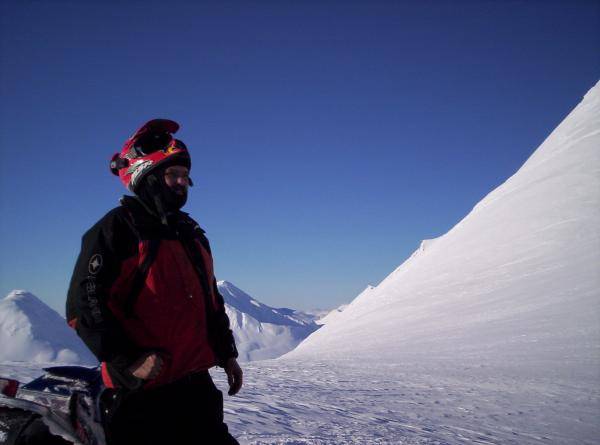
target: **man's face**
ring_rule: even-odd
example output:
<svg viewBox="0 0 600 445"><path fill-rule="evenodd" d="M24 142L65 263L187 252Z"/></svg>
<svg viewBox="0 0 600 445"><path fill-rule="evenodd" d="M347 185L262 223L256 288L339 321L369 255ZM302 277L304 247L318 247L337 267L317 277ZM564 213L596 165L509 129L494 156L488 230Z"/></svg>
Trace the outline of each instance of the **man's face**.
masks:
<svg viewBox="0 0 600 445"><path fill-rule="evenodd" d="M165 170L164 175L165 184L176 194L182 196L186 196L188 187L190 183L189 172L188 168L184 166L175 165L169 167Z"/></svg>

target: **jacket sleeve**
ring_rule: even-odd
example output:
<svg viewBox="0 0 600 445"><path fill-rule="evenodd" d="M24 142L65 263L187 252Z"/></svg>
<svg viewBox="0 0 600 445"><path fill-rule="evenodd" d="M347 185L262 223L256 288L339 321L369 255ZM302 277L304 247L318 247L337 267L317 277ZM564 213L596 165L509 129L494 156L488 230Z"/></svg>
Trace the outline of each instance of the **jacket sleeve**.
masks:
<svg viewBox="0 0 600 445"><path fill-rule="evenodd" d="M67 297L67 320L88 347L101 362L105 362L111 378L116 386L135 388L140 386L142 381L133 376L127 369L143 352L131 342L108 307L109 291L120 270L122 257L119 252L117 236L123 225L115 211L106 216L83 235L81 251L76 262Z"/></svg>
<svg viewBox="0 0 600 445"><path fill-rule="evenodd" d="M224 300L223 296L219 292L216 280L213 280L213 288L215 296L217 300L217 308L215 314L215 322L214 326L215 330L215 354L216 354L219 366L224 367L228 359L238 357L238 353L233 333L230 327L230 321L225 311Z"/></svg>

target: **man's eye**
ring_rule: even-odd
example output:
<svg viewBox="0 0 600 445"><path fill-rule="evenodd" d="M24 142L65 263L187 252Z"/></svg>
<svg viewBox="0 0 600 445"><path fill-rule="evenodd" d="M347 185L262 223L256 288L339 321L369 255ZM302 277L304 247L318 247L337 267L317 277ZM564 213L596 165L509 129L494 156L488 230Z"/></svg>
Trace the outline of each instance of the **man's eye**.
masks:
<svg viewBox="0 0 600 445"><path fill-rule="evenodd" d="M187 181L189 180L189 175L179 175L172 173L167 173L164 175L170 179L178 180L180 178Z"/></svg>

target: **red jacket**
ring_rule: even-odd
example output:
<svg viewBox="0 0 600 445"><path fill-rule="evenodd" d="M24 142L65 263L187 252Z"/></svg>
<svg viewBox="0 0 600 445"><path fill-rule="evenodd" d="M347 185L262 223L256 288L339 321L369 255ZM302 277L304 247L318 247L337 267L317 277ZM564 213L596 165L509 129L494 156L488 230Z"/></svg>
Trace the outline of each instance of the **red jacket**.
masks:
<svg viewBox="0 0 600 445"><path fill-rule="evenodd" d="M228 358L238 356L222 297L217 290L210 247L202 229L183 211L169 216L169 226L163 225L137 198L125 197L121 206L110 211L84 235L80 254L75 267L67 300L67 317L69 323L102 363L104 383L109 387L120 386L131 388L155 386L171 382L196 371L208 369L217 364L223 365ZM158 377L149 382L141 382L127 371L128 367L146 352L157 352L164 360L163 366Z"/></svg>

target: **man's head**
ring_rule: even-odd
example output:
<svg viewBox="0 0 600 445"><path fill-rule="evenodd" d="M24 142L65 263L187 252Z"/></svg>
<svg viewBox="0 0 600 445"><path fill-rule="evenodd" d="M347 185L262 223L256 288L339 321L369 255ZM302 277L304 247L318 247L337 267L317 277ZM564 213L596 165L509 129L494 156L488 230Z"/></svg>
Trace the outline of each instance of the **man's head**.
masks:
<svg viewBox="0 0 600 445"><path fill-rule="evenodd" d="M191 168L191 159L184 143L172 136L179 129L179 125L174 121L163 119L156 119L148 122L126 141L120 153L114 155L111 162L111 170L114 174L119 176L125 186L153 207L161 207L165 210L170 211L177 210L185 204L187 197L187 189L191 183L189 172Z"/></svg>

